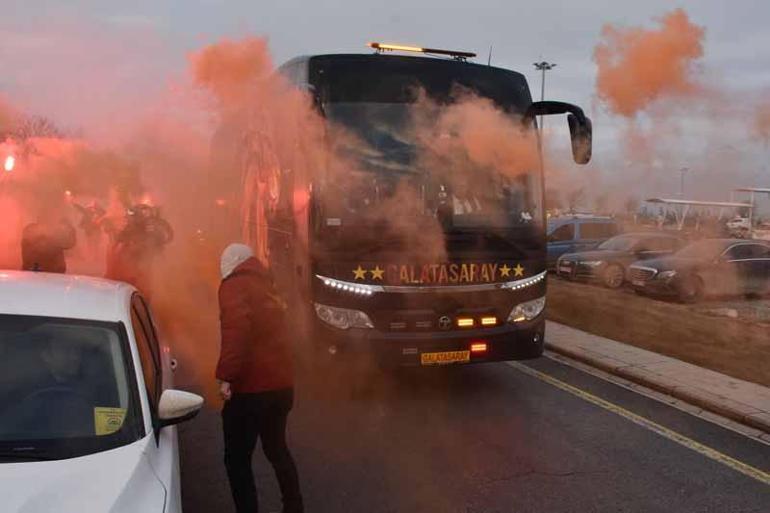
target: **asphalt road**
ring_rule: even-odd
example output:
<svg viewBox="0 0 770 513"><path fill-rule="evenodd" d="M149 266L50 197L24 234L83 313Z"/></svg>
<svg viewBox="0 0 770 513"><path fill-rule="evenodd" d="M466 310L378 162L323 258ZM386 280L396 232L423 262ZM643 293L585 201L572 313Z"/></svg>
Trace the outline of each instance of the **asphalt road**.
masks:
<svg viewBox="0 0 770 513"><path fill-rule="evenodd" d="M572 387L560 387L505 363L390 373L351 373L332 366L299 380L295 409L290 418L290 443L299 467L308 512L461 512L465 513L522 512L770 512L770 484L742 473L721 461L723 455L740 464L750 465L767 478L770 468L770 447L648 398L544 357L526 366ZM208 410L180 428L184 512L188 513L233 511L221 459L222 449L218 411ZM263 455L257 452L255 464L263 512L280 511L279 493L272 472ZM648 419L679 437L677 442L629 419L625 412Z"/></svg>

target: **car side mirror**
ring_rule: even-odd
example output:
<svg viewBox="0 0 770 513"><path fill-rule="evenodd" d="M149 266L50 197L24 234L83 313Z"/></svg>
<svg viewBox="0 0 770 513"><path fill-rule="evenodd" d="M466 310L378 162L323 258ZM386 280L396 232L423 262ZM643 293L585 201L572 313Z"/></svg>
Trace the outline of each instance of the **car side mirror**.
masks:
<svg viewBox="0 0 770 513"><path fill-rule="evenodd" d="M194 418L200 410L204 402L203 398L196 394L173 389L168 389L162 392L158 406L158 413L159 427L163 427L180 423Z"/></svg>

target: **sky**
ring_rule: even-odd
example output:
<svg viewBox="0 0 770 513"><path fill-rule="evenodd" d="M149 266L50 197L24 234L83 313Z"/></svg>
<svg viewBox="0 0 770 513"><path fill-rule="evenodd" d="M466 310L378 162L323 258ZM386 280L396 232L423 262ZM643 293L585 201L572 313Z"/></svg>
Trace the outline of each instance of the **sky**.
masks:
<svg viewBox="0 0 770 513"><path fill-rule="evenodd" d="M219 0L126 1L102 0L0 0L0 92L38 113L46 114L68 126L88 125L98 117L115 119L126 105L139 105L149 93L163 91L184 77L189 52L219 39L258 35L268 36L276 63L300 54L367 51L365 42L375 40L475 51L484 63L492 46L492 64L525 73L534 95L539 95L540 77L531 63L544 59L558 64L546 80L546 97L580 104L595 121L595 159L588 172L569 171L579 181L599 179L620 184L622 175L638 164L617 152L628 120L609 114L595 95L596 65L591 57L604 25L647 26L677 6L685 9L693 22L705 28L704 56L697 64L704 81L719 88L724 104L738 104L763 98L770 92L770 31L765 30L770 8L766 2L749 0L688 2L585 0L578 2L539 0L535 2L485 0L441 2L437 0L385 1L346 0L302 2L294 0L273 1ZM661 169L646 192L662 194L678 189L681 167L690 167L692 193L706 198L719 199L731 185L770 185L765 165L767 148L747 141L750 107L743 119L734 117L720 128L712 116L680 110L680 132L675 147L648 165ZM702 158L703 147L715 145L731 170L714 169L713 158ZM553 137L563 137L565 123L560 125Z"/></svg>

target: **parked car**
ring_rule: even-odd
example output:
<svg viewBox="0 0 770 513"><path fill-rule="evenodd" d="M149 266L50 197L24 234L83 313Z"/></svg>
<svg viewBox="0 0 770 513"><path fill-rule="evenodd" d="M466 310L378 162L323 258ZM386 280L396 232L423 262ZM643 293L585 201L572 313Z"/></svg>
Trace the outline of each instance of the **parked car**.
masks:
<svg viewBox="0 0 770 513"><path fill-rule="evenodd" d="M618 288L623 285L627 268L632 263L638 260L644 260L672 254L683 246L684 242L676 236L654 232L620 234L597 245L596 249L562 255L557 262L556 271L558 276L569 279L597 280L607 287L612 288Z"/></svg>
<svg viewBox="0 0 770 513"><path fill-rule="evenodd" d="M635 263L629 267L628 278L633 288L639 293L660 296L670 296L679 298L682 302L694 302L711 295L762 295L770 292L770 243L737 239L705 239L689 244L672 256Z"/></svg>
<svg viewBox="0 0 770 513"><path fill-rule="evenodd" d="M0 490L3 511L12 512L181 512L177 432L174 425L195 416L204 401L201 397L171 388L173 362L167 346L160 342L147 303L131 285L93 278L42 273L0 272Z"/></svg>
<svg viewBox="0 0 770 513"><path fill-rule="evenodd" d="M549 219L547 226L547 264L549 269L555 268L557 259L563 254L590 249L607 239L619 233L619 228L615 221L609 217L587 216L569 216Z"/></svg>

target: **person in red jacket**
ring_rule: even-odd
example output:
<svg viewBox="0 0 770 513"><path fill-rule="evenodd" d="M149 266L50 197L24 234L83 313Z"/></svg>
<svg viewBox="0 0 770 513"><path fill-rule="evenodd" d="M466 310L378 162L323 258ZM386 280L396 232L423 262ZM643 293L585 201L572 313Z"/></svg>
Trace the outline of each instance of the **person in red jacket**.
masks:
<svg viewBox="0 0 770 513"><path fill-rule="evenodd" d="M251 247L241 244L230 244L223 253L221 261L222 281L219 292L221 335L221 351L216 371L221 396L225 402L222 414L225 450L225 464L237 513L254 513L258 511L258 499L252 468L252 457L257 441L261 438L263 451L273 467L282 493L284 513L299 513L304 511L296 466L286 442L286 429L288 415L293 405L293 374L291 352L285 326L285 306L275 292L269 272L255 257Z"/></svg>

